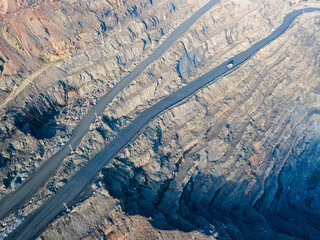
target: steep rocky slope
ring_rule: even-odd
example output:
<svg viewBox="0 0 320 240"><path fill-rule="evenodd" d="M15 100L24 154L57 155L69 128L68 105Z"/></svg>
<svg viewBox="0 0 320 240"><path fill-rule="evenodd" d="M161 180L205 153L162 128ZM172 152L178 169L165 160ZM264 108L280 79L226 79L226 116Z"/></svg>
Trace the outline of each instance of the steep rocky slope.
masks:
<svg viewBox="0 0 320 240"><path fill-rule="evenodd" d="M208 237L226 239L230 238L243 239L289 239L293 238L316 239L319 235L318 223L319 219L318 206L319 198L317 193L319 148L319 41L319 14L314 13L299 17L288 32L260 52L237 71L198 93L187 102L166 112L152 122L136 140L116 158L114 164L103 171L100 177L101 185L106 187L112 195L120 200L123 211L129 215L123 218L122 211L109 217L96 228L82 233L92 240L101 236L131 236L137 239L143 239L142 235L151 230L162 229L151 234L155 238L159 237L200 239ZM57 238L56 229L63 229L61 236L68 236L63 225L65 220L53 224L43 235L48 238ZM90 198L82 205L87 207L84 212L94 212L96 200L102 195L98 192L95 196ZM110 111L107 116L113 115L115 124L106 124L112 128L120 127L127 122ZM147 216L153 227L142 228L135 214ZM167 235L167 229L180 229L184 235L176 236L174 231ZM75 215L82 210L80 205L70 215L72 219L78 219ZM128 104L118 104L116 110L121 106L128 112ZM197 229L204 231L205 235L198 235ZM124 219L121 221L114 223L112 219ZM209 67L204 63L203 69Z"/></svg>
<svg viewBox="0 0 320 240"><path fill-rule="evenodd" d="M106 4L105 9L95 2L94 9L87 14L95 14L95 18L89 15L87 19L96 19L94 23L81 24L90 33L85 33L88 39L84 37L76 41L75 45L80 44L81 46L73 55L61 56L61 60L47 63L42 67L30 74L15 75L11 77L3 77L1 81L4 100L1 104L2 118L0 125L2 142L0 155L1 163L1 182L5 180L4 188L5 192L13 179L18 172L29 172L36 168L43 159L47 159L62 143L61 138L66 139L75 125L94 103L99 96L108 91L118 80L119 75L123 75L127 70L146 56L157 43L173 26L171 19L176 15L182 15L181 21L190 15L197 6L182 2L173 2L169 4L163 2L156 5L149 2L134 2L137 5L121 4L109 14L105 13L110 7L110 3L101 1L100 4ZM65 14L62 7L50 10L57 14ZM49 7L45 3L33 9L46 8L49 12ZM74 11L73 5L69 4L69 11ZM124 29L120 32L120 19ZM75 19L81 18L81 15L73 15ZM24 58L25 63L33 62ZM101 42L102 34L104 34L104 42ZM59 1L51 4L60 5ZM12 86L8 79L17 86ZM32 11L27 7L24 11ZM105 19L100 19L100 13ZM54 26L60 29L60 24ZM87 12L88 6L84 5ZM82 44L84 40L89 41ZM79 1L80 6L83 1ZM105 27L107 22L109 27Z"/></svg>
<svg viewBox="0 0 320 240"><path fill-rule="evenodd" d="M253 58L231 74L198 92L185 102L165 112L151 122L140 135L101 172L93 186L94 194L76 206L70 214L60 217L50 225L40 238L49 239L160 239L316 239L320 236L318 207L319 163L319 96L320 92L319 47L319 13L309 13L299 17L285 34L256 54ZM222 1L220 5L214 8L202 19L178 42L146 71L116 99L89 133L74 154L68 157L58 172L33 200L33 204L21 210L20 215L26 214L51 195L66 182L68 178L116 135L119 130L130 123L141 111L160 99L266 36L282 21L285 14L295 8L300 8L307 3L270 1ZM66 121L67 117L76 119L87 110L70 113L66 111L80 104L90 107L89 100L84 97L95 85L102 86L107 82L107 65L100 66L84 57L79 49L78 55L57 65L68 71L55 68L40 78L34 92L50 87L45 90L48 96L55 96L55 102L66 108L58 116L60 121ZM14 154L30 159L25 153L26 146L38 161L49 156L48 149L61 136L68 135L59 131L52 133L55 137L47 136L43 140L33 134L29 136L17 128L18 124L7 116L5 123L6 134L1 135L8 145L3 145L4 153L10 153L9 149L15 149ZM15 177L13 157L6 155L6 167L2 171ZM41 79L56 73L58 69L67 80L58 80L48 83ZM112 75L121 72L123 57L121 61L114 62ZM29 140L25 142L19 140L13 145L7 136ZM25 96L15 99L16 107L25 102ZM88 66L87 70L80 69L77 60ZM80 79L86 85L82 88L74 83ZM91 49L87 53L94 58L98 53ZM316 1L308 1L309 6L320 6ZM74 90L80 97L69 97ZM55 103L52 112L42 114L54 116ZM138 42L128 46L139 46ZM40 107L42 102L32 106ZM110 56L108 63L113 62ZM128 67L127 61L123 66Z"/></svg>

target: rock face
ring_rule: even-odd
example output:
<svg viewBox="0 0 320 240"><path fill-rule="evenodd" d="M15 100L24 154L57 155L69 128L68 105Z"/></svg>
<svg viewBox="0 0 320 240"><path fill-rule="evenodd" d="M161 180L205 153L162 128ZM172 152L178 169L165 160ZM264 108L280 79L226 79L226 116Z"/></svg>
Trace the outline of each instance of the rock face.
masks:
<svg viewBox="0 0 320 240"><path fill-rule="evenodd" d="M165 6L152 5L149 1L128 4L100 1L90 5L82 1L73 2L47 2L24 8L13 14L4 15L6 27L21 31L9 31L11 38L0 38L7 44L15 45L9 41L12 37L23 44L31 44L30 37L36 46L44 46L33 54L26 53L28 48L24 48L14 56L22 59L23 64L29 64L26 69L40 68L30 73L22 73L5 76L6 61L4 61L2 77L0 83L1 95L3 102L1 102L1 136L3 143L0 148L1 164L1 183L13 171L32 172L42 160L53 154L63 143L62 139L69 137L72 129L79 120L97 100L97 98L108 91L119 80L118 76L124 74L151 51L163 35L173 28L172 20L176 10L182 21L192 13L193 6L181 1L177 1ZM37 25L29 23L28 17L37 15L40 10L48 13L41 13L42 18L50 16L57 22L51 21L46 24L53 24L48 31L57 32L53 37L38 36L46 22L42 22ZM34 141L36 147L19 149L12 148L12 139L22 139L26 142ZM34 27L38 26L37 31L32 32L21 26L20 14L27 21L25 25L30 24ZM6 52L9 48L3 46L6 51L0 52L6 56L2 59L16 59L10 56L15 52ZM19 61L13 60L12 64L18 68ZM10 190L3 185L3 194ZM53 50L56 54L50 54L51 47L58 47ZM121 23L124 29L119 32ZM33 22L40 19L32 17ZM103 34L105 43L101 43ZM22 34L25 41L19 39ZM42 58L43 54L51 58ZM38 58L35 62L30 58ZM59 38L65 32L64 37ZM33 65L37 62L41 65Z"/></svg>
<svg viewBox="0 0 320 240"><path fill-rule="evenodd" d="M319 36L315 22L318 15L300 17L285 35L264 49L237 71L200 91L186 103L166 112L148 126L142 135L115 159L115 163L105 170L105 183L112 194L123 201L123 205L128 213L148 213L153 216L164 215L168 224L184 231L190 231L201 228L209 234L211 229L224 239L269 239L273 238L282 239L299 238L316 239L320 236L317 188L318 183L319 147L319 94L314 90L319 88L319 45L316 40ZM154 220L154 227L164 228L163 222ZM307 64L301 59L310 59Z"/></svg>
<svg viewBox="0 0 320 240"><path fill-rule="evenodd" d="M42 239L319 239L320 233L319 191L320 173L320 138L320 49L319 12L305 14L297 18L286 33L264 48L239 68L198 92L193 96L155 118L99 175L86 199L81 199L69 214L58 217L41 235ZM98 23L79 24L84 30L93 26L106 32L103 46L99 45L101 35L97 35L98 40L75 50L72 58L62 58L35 77L35 86L28 86L8 104L12 109L5 114L0 126L2 142L0 160L4 195L15 187L17 172L30 172L39 166L41 160L50 156L49 148L70 135L68 130L54 129L51 134L45 136L38 130L55 124L54 115L69 128L70 121L76 122L96 100L89 96L93 93L98 97L112 87L114 77L133 66L142 55L156 46L161 37L171 28L173 19L180 23L198 7L193 1L175 1L165 4L142 1L125 11L119 6L117 16L123 20L121 33L115 17ZM88 160L112 139L142 111L181 87L270 34L273 29L280 25L286 13L306 5L319 7L318 1L239 1L222 1L193 26L178 42L156 61L115 99L83 141L73 155L69 156L57 173L33 200L33 204L20 210L19 215L27 214L53 194ZM99 16L102 2L96 1L88 7L88 14ZM140 13L134 16L145 16L132 25L126 13L135 9ZM81 8L82 1L75 1L65 11ZM32 119L31 114L38 117L40 121ZM97 86L101 92L92 92ZM72 17L78 20L82 14ZM27 112L18 110L24 106ZM19 169L13 169L18 162ZM28 164L30 158L35 160Z"/></svg>

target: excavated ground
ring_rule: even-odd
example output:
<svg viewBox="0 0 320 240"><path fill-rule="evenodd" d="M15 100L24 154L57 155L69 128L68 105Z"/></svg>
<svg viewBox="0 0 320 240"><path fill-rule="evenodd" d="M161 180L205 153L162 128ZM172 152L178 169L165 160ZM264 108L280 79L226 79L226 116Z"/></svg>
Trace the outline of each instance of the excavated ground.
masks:
<svg viewBox="0 0 320 240"><path fill-rule="evenodd" d="M316 239L320 236L319 221L319 178L320 70L319 62L320 13L307 13L297 18L287 32L262 50L233 73L197 92L193 97L162 114L151 122L138 137L101 172L92 186L94 193L78 203L70 214L58 217L39 238L44 239L276 239ZM124 14L121 33L118 29L106 29L105 44L98 44L100 36L90 45L74 51L72 58L63 58L43 72L8 105L11 109L3 115L1 131L1 175L3 184L1 192L3 196L14 189L18 173L28 174L53 153L48 150L69 136L71 121L75 124L95 100L91 98L92 91L98 88L97 97L109 89L101 86L112 86L114 77L133 66L139 58L157 45L157 41L174 25L173 19L179 23L203 4L190 1L170 1L174 5L145 2L136 5L142 20L157 8L156 16L143 23L137 19L135 24ZM280 25L286 13L306 5L319 7L319 2L239 1L222 1L193 26L177 43L152 65L115 99L85 138L74 154L67 157L58 172L38 194L32 199L32 203L8 218L9 223L18 216L25 216L53 194L83 165L109 142L142 111L174 91L270 34L273 29ZM50 136L34 132L44 124L56 126L55 117L66 126L66 130L53 128ZM120 6L117 11L126 13ZM30 114L40 119L35 120Z"/></svg>

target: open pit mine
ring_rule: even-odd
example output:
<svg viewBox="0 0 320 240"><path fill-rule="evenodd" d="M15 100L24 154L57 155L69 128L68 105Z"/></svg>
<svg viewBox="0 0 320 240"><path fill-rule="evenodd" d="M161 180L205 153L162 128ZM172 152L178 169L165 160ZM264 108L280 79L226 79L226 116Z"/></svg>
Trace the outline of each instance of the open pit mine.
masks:
<svg viewBox="0 0 320 240"><path fill-rule="evenodd" d="M97 239L124 240L180 239L190 240L320 240L320 0L0 0L0 239L17 240L93 240Z"/></svg>

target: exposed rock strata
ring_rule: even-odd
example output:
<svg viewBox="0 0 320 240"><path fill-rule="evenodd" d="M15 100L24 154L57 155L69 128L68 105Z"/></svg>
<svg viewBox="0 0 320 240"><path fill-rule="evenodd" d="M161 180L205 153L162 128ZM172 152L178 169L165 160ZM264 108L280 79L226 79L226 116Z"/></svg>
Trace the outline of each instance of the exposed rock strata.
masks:
<svg viewBox="0 0 320 240"><path fill-rule="evenodd" d="M201 239L210 238L235 239L282 239L305 238L317 239L319 228L318 196L319 122L319 14L311 13L297 18L288 32L262 50L235 72L202 90L183 104L164 113L149 124L140 136L118 156L112 164L102 171L96 182L99 187L96 194L74 208L72 213L55 221L42 235L45 239L63 239L85 237L89 239L129 237L136 239L162 238ZM86 138L73 156L68 157L58 173L32 201L39 204L61 187L70 176L117 134L118 130L127 125L144 109L233 55L246 49L253 43L266 36L280 23L287 12L303 5L274 1L249 3L245 1L227 1L216 7L200 21L174 46L158 60L117 98ZM87 64L101 56L101 52L90 48L83 53L76 56L65 65L58 65L62 76L67 76L62 67L70 74L65 82L67 86L77 86L76 91L81 97L92 87L106 84L106 69L113 69L113 75L121 71L121 66L128 65L127 53L109 61L107 65ZM68 100L68 90L57 81L52 92L47 88L47 96L54 96L54 101L59 102L61 107L70 104L69 109L80 103L78 97ZM9 136L16 127L15 123L8 121L1 136ZM38 153L41 146L51 142L46 140L42 142L32 137L34 153ZM24 215L37 205L35 204L25 209ZM80 78L85 88L75 84ZM143 52L144 45L133 43ZM69 114L63 113L58 118L62 120ZM18 151L23 141L14 145ZM47 87L40 78L38 85ZM36 107L41 108L42 103L38 103ZM152 26L157 21L150 20ZM86 71L80 69L88 66Z"/></svg>
<svg viewBox="0 0 320 240"><path fill-rule="evenodd" d="M187 102L166 112L152 122L137 139L115 159L114 163L103 171L104 177L102 181L113 195L121 200L124 211L130 215L124 219L130 219L136 214L151 216L150 222L155 228L166 229L173 227L188 232L200 228L212 239L219 236L223 239L233 238L242 239L283 239L302 238L316 239L319 235L318 228L319 214L317 209L318 199L317 195L319 134L319 66L319 50L317 24L318 14L315 13L299 17L287 33L261 51L237 71L200 91ZM107 227L101 225L93 232L88 233L88 239L94 239L98 236L107 236ZM129 229L114 231L119 234L130 234L136 223L126 223ZM43 236L49 237L59 226L55 224ZM122 125L113 120L117 124L106 124L114 130ZM154 232L153 236L161 236L166 230L162 230L159 235Z"/></svg>
<svg viewBox="0 0 320 240"><path fill-rule="evenodd" d="M319 214L317 209L318 199L316 195L319 153L319 96L315 93L319 80L319 45L316 40L319 36L314 23L316 18L309 15L305 17L286 34L259 53L236 72L203 90L184 104L169 111L153 122L135 142L117 158L112 166L106 169L105 175L107 188L117 197L123 200L128 212L135 211L150 212L150 208L163 214L169 223L180 229L189 231L202 227L209 232L210 225L225 238L249 239L291 238L289 237L318 239L319 233ZM310 59L307 63L302 59Z"/></svg>
<svg viewBox="0 0 320 240"><path fill-rule="evenodd" d="M4 79L0 82L3 86L3 96L9 98L26 81L33 81L5 106L7 111L1 115L4 126L0 136L5 136L1 151L3 155L8 155L11 138L31 137L38 138L38 145L43 147L47 156L52 154L50 146L56 145L60 138L68 137L72 128L94 103L96 99L111 88L119 79L115 77L125 73L129 67L134 67L133 63L139 62L157 42L163 34L167 33L173 26L170 17L174 17L175 12L190 15L194 5L188 5L182 1L178 1L163 7L164 3L159 3L162 8L158 7L147 2L140 2L133 6L123 5L115 10L115 14L109 14L104 21L116 24L114 27L106 29L104 33L105 43L101 45L100 35L94 34L95 30L89 27L94 23L83 24L84 28L93 31L89 39L89 43L78 50L71 58L66 57L57 62L52 62L39 70L18 80L22 82L17 88L13 87ZM26 154L15 154L15 149L9 161L5 158L1 159L7 167L1 169L1 176L4 180L8 170L13 169L15 165L26 164L20 171L29 171L34 169L33 163L27 160L41 160L36 156L30 156ZM116 22L112 21L113 17L124 24L129 23L127 27L120 33ZM98 34L101 34L101 18L94 27L98 29ZM50 132L34 132L35 128L48 129L48 125ZM136 14L135 25L132 21L132 10ZM13 126L9 134L5 125L10 126L10 122ZM56 125L55 117L61 123L62 129ZM158 32L160 27L162 33L156 37L154 33ZM157 24L155 25L153 18L157 18ZM143 48L143 38L147 40ZM52 139L53 134L57 134L56 138ZM96 9L104 10L95 5ZM64 126L68 131L64 132ZM30 11L29 8L23 11ZM105 7L110 7L108 3ZM130 36L134 34L134 39Z"/></svg>

